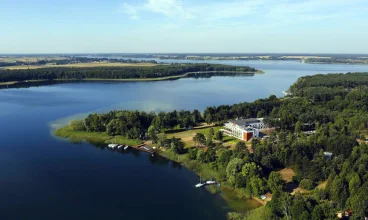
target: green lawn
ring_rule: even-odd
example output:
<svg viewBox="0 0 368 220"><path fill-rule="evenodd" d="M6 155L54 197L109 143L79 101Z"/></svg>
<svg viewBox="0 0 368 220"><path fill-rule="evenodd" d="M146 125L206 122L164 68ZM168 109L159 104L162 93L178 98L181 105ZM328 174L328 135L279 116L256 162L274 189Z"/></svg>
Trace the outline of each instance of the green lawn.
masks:
<svg viewBox="0 0 368 220"><path fill-rule="evenodd" d="M196 134L197 133L202 133L206 136L209 134L210 128L202 128L200 129L196 129L184 131L172 132L174 133L169 132L167 135L167 138L171 138L173 137L177 138L181 138L187 148L189 147L193 147L195 145L192 139ZM233 145L237 143L237 139L234 138L229 136L224 135L224 137L223 142L225 146L228 146ZM214 129L215 133L224 127L222 126L215 126Z"/></svg>
<svg viewBox="0 0 368 220"><path fill-rule="evenodd" d="M108 135L104 132L96 132L78 131L74 131L68 126L59 129L55 131L55 135L60 137L67 138L74 142L79 142L85 140L86 140L90 142L103 142L107 144L112 143L130 145L132 146L140 144L141 142L140 140L130 139L125 138L127 137L119 136L115 136L113 137Z"/></svg>

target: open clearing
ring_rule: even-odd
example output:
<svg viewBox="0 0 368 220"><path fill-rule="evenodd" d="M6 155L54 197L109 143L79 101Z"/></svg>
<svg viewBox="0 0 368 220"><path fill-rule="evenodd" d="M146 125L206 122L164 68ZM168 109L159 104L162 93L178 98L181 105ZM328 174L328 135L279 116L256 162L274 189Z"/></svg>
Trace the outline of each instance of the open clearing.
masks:
<svg viewBox="0 0 368 220"><path fill-rule="evenodd" d="M31 65L17 66L13 66L5 67L5 69L13 70L20 69L31 69L48 68L52 68L71 67L77 68L86 67L121 67L142 66L155 66L158 64L148 63L119 63L101 62L93 62L89 63L77 63L73 64L57 65L52 64L42 65Z"/></svg>
<svg viewBox="0 0 368 220"><path fill-rule="evenodd" d="M206 137L209 133L210 127L206 127L208 128L200 128L191 130L175 132L166 134L167 138L173 138L171 137L179 138L185 143L185 147L189 148L194 146L195 145L192 139L196 134L197 133L203 133ZM227 147L231 147L235 143L238 141L234 138L229 136L224 135L223 141L223 145ZM220 126L215 126L214 129L215 133L222 128L224 127Z"/></svg>
<svg viewBox="0 0 368 220"><path fill-rule="evenodd" d="M325 189L328 182L328 180L326 180L322 182L316 187L319 189Z"/></svg>
<svg viewBox="0 0 368 220"><path fill-rule="evenodd" d="M300 187L298 187L294 189L291 193L291 195L294 195L300 193L298 194L303 194L311 192L309 191L311 190L307 190Z"/></svg>
<svg viewBox="0 0 368 220"><path fill-rule="evenodd" d="M293 169L289 168L285 168L281 170L278 172L282 175L282 179L287 183L289 183L293 181L293 177L296 175Z"/></svg>

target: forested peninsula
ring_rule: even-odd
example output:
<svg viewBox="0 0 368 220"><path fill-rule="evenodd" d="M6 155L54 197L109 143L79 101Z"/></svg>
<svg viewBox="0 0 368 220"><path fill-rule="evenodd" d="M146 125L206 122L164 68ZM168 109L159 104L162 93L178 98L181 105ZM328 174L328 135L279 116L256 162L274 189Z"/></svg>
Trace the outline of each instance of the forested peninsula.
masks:
<svg viewBox="0 0 368 220"><path fill-rule="evenodd" d="M32 80L34 81L39 80L117 80L160 80L180 78L186 76L190 73L206 72L207 74L214 75L219 72L228 72L241 74L242 73L255 73L257 70L253 68L245 66L236 66L213 64L171 64L167 65L141 66L111 67L57 67L33 69L15 69L11 70L7 69L0 70L0 83L21 82Z"/></svg>
<svg viewBox="0 0 368 220"><path fill-rule="evenodd" d="M204 112L195 111L149 112L117 110L104 114L92 114L82 121L71 121L69 125L56 131L56 135L70 138L77 137L86 139L103 136L104 141L117 136L122 143L126 140L138 142L150 141L152 145L157 147L159 154L181 163L206 178L214 178L227 188L234 190L239 197L258 197L266 193L268 200L266 205L246 213L229 213L229 219L303 219L307 220L332 219L343 216L353 219L364 219L368 214L368 147L367 143L368 125L368 73L348 73L307 76L300 78L289 90L289 95L283 98L274 96L249 103L208 107ZM275 128L264 138L254 138L249 142L235 141L225 136L220 129L225 121L239 117L246 118L262 117L269 126ZM189 128L196 132L192 143L178 137ZM207 124L207 128L196 128L196 126ZM212 192L218 189L209 188Z"/></svg>

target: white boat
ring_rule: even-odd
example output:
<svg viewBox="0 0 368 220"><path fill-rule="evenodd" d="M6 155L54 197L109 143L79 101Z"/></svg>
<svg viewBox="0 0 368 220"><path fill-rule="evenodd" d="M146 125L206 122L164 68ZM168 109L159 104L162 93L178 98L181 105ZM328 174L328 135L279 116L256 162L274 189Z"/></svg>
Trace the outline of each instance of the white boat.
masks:
<svg viewBox="0 0 368 220"><path fill-rule="evenodd" d="M216 181L212 180L208 181L206 181L206 184L216 184Z"/></svg>
<svg viewBox="0 0 368 220"><path fill-rule="evenodd" d="M123 147L123 145L119 145L118 148L119 149Z"/></svg>
<svg viewBox="0 0 368 220"><path fill-rule="evenodd" d="M130 147L128 145L124 147L124 150L126 150Z"/></svg>
<svg viewBox="0 0 368 220"><path fill-rule="evenodd" d="M113 148L117 147L119 145L117 144L109 144L108 147Z"/></svg>
<svg viewBox="0 0 368 220"><path fill-rule="evenodd" d="M197 188L199 188L205 185L203 182L202 184L201 177L200 175L200 182L194 186Z"/></svg>

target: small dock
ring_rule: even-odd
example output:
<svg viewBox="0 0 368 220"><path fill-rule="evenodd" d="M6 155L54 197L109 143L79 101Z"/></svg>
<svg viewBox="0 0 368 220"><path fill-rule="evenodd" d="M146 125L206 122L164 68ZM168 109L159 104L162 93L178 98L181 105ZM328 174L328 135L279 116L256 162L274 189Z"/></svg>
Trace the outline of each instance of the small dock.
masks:
<svg viewBox="0 0 368 220"><path fill-rule="evenodd" d="M150 147L146 147L146 144L142 144L134 146L131 147L141 151L147 152L153 154L154 154L154 152L152 148Z"/></svg>

